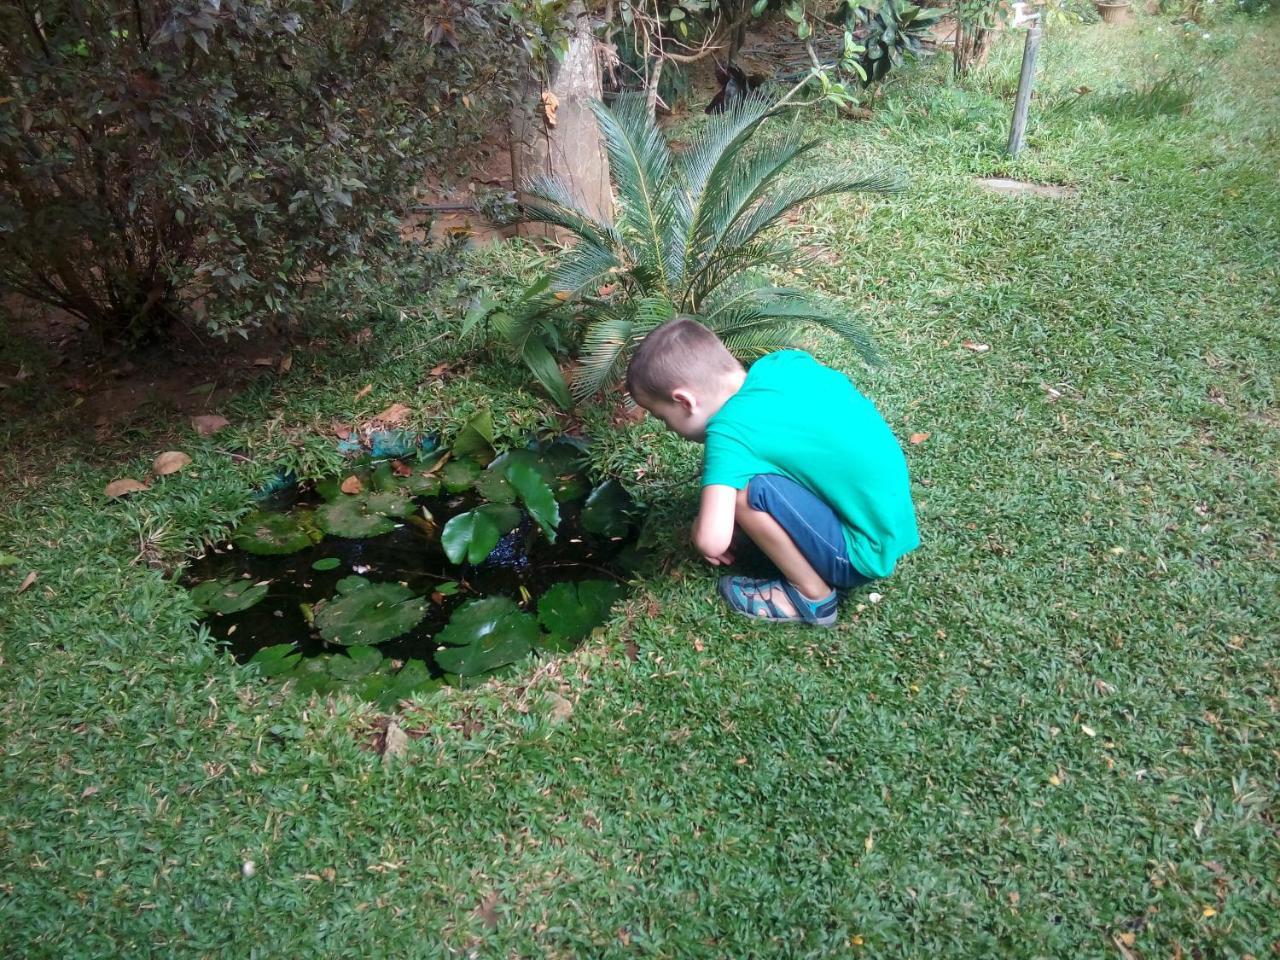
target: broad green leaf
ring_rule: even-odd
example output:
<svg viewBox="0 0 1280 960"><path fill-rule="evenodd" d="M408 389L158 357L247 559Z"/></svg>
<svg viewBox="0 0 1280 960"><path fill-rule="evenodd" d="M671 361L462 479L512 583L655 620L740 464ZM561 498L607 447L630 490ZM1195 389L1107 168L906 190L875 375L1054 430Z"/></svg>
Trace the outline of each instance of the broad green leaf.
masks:
<svg viewBox="0 0 1280 960"><path fill-rule="evenodd" d="M507 468L508 479L533 518L539 525L550 543L554 543L560 518L558 503L547 483L535 468L525 463L514 463Z"/></svg>
<svg viewBox="0 0 1280 960"><path fill-rule="evenodd" d="M377 492L350 496L320 505L316 512L317 521L321 529L332 535L347 538L362 538L376 536L389 532L395 528L397 519L405 516L414 509L411 500L394 493Z"/></svg>
<svg viewBox="0 0 1280 960"><path fill-rule="evenodd" d="M455 610L449 622L434 638L437 643L454 646L463 646L473 643L493 630L497 622L506 617L520 613L519 607L509 598L502 596L495 596L482 599L467 601Z"/></svg>
<svg viewBox="0 0 1280 960"><path fill-rule="evenodd" d="M277 677L292 672L302 659L301 653L297 651L292 643L283 643L258 650L248 662L256 667L262 677Z"/></svg>
<svg viewBox="0 0 1280 960"><path fill-rule="evenodd" d="M484 560L497 544L502 535L497 526L490 517L479 510L471 510L453 517L447 522L442 532L441 541L447 557L454 564L468 563L477 564Z"/></svg>
<svg viewBox="0 0 1280 960"><path fill-rule="evenodd" d="M237 548L256 555L284 555L307 548L320 539L319 533L313 528L310 511L297 511L290 513L255 511L244 518L238 526L231 540Z"/></svg>
<svg viewBox="0 0 1280 960"><path fill-rule="evenodd" d="M436 637L437 641L453 645L436 652L435 661L441 669L464 676L473 676L519 660L528 654L538 636L537 624L532 616L517 609L507 598L496 597L480 601L472 601L459 608L446 628Z"/></svg>
<svg viewBox="0 0 1280 960"><path fill-rule="evenodd" d="M477 413L462 427L454 441L452 448L454 458L461 460L472 460L482 465L488 463L494 456L494 435L491 412L486 409Z"/></svg>
<svg viewBox="0 0 1280 960"><path fill-rule="evenodd" d="M353 574L343 578L336 583L336 588L339 593L350 593L370 585L370 581L366 578L362 576Z"/></svg>
<svg viewBox="0 0 1280 960"><path fill-rule="evenodd" d="M453 460L442 468L441 477L446 491L452 493L462 492L470 488L481 474L481 466L475 462L470 460Z"/></svg>
<svg viewBox="0 0 1280 960"><path fill-rule="evenodd" d="M626 534L631 524L630 514L634 507L634 503L630 495L618 481L609 479L593 490L584 504L580 519L583 528L589 532L608 537L620 537Z"/></svg>
<svg viewBox="0 0 1280 960"><path fill-rule="evenodd" d="M607 619L611 605L624 594L624 590L619 584L602 580L589 580L578 582L562 582L551 587L540 599L538 605L538 620L547 631L571 641L583 638Z"/></svg>
<svg viewBox="0 0 1280 960"><path fill-rule="evenodd" d="M226 615L241 612L253 606L265 597L268 591L267 583L256 583L247 579L213 580L204 582L191 589L189 595L197 607L204 612Z"/></svg>
<svg viewBox="0 0 1280 960"><path fill-rule="evenodd" d="M313 570L322 572L335 569L341 565L341 559L334 557L328 557L315 561L312 565Z"/></svg>
<svg viewBox="0 0 1280 960"><path fill-rule="evenodd" d="M376 583L343 593L327 601L316 613L316 628L327 642L345 646L378 644L411 631L425 616L430 603L407 588L391 583Z"/></svg>
<svg viewBox="0 0 1280 960"><path fill-rule="evenodd" d="M347 648L345 656L335 655L328 662L328 671L336 679L349 681L364 677L377 671L384 660L382 654L371 646L365 645L354 645Z"/></svg>
<svg viewBox="0 0 1280 960"><path fill-rule="evenodd" d="M541 338L534 336L527 340L522 351L522 358L526 365L560 409L567 410L572 407L572 399L558 364L545 342Z"/></svg>

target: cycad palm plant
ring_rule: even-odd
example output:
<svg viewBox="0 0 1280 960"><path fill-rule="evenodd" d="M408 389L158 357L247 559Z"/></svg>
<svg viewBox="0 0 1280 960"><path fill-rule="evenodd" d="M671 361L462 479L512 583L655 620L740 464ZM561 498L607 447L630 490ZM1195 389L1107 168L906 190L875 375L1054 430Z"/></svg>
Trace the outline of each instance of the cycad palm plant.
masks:
<svg viewBox="0 0 1280 960"><path fill-rule="evenodd" d="M884 175L858 176L848 172L792 173L792 164L818 146L819 141L802 139L793 128L776 136L759 136L761 129L775 114L775 104L765 96L750 96L726 112L711 117L687 149L674 155L639 97L622 97L612 106L592 105L606 140L617 209L613 223L597 219L579 205L563 182L545 176L525 185L521 219L550 225L571 234L576 243L501 321L501 331L549 392L563 404L569 397L550 348L576 345L580 364L573 378L573 393L579 400L619 383L634 349L647 333L674 315L691 315L716 332L734 354L745 360L793 344L798 327L806 322L822 325L847 338L868 360L874 352L860 327L799 289L770 285L764 272L796 263L798 251L774 229L787 212L815 198L856 191L888 192L898 188L895 180ZM559 335L568 322L569 342Z"/></svg>

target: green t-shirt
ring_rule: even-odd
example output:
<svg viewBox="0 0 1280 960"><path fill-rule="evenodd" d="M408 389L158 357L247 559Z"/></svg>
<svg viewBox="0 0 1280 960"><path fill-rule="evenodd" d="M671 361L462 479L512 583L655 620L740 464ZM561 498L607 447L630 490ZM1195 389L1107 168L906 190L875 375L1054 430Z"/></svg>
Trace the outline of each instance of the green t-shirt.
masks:
<svg viewBox="0 0 1280 960"><path fill-rule="evenodd" d="M743 385L708 422L702 485L725 485L741 490L755 474L779 474L800 484L828 503L842 520L849 558L856 569L866 576L883 577L891 573L898 558L920 544L904 454L885 420L844 374L823 365L802 350L785 350L766 355L751 366Z"/></svg>

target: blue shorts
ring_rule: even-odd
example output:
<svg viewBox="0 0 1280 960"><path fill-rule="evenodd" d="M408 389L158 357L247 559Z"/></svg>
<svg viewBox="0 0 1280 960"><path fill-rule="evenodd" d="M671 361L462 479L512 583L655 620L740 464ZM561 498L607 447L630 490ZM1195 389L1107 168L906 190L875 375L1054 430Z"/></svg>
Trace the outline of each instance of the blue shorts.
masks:
<svg viewBox="0 0 1280 960"><path fill-rule="evenodd" d="M747 501L750 508L767 513L779 523L822 579L837 590L849 590L870 582L871 578L865 576L854 568L848 556L842 523L832 508L823 500L799 484L783 476L762 474L752 478L747 485Z"/></svg>

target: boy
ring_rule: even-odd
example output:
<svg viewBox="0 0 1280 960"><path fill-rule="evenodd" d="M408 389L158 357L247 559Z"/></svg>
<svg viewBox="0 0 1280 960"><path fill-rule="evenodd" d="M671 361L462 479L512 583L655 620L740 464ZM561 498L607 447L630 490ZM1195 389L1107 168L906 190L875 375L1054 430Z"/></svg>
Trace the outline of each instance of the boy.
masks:
<svg viewBox="0 0 1280 960"><path fill-rule="evenodd" d="M735 528L748 536L779 569L779 579L721 576L719 590L733 611L762 620L832 626L837 618L837 594L891 573L898 558L920 544L903 453L886 422L845 376L795 349L766 354L746 372L715 334L688 317L664 323L644 339L629 365L626 385L634 401L683 438L705 444L701 505L691 536L696 547L713 566L731 563Z"/></svg>

